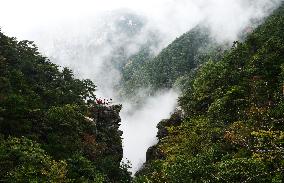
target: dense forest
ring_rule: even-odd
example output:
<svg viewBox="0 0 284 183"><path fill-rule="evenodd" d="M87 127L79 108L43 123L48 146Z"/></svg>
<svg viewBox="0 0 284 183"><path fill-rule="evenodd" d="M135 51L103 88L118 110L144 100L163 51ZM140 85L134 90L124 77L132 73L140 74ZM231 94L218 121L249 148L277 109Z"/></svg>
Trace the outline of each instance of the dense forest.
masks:
<svg viewBox="0 0 284 183"><path fill-rule="evenodd" d="M284 178L284 54L284 3L253 31L243 33L243 40L232 43L219 43L210 36L210 30L205 25L199 25L178 38L156 56L151 52L150 46L157 44L157 39L146 43L139 52L129 57L126 62L119 66L122 73L122 80L117 87L120 95L127 98L135 97L140 88L150 87L149 94L167 88L179 88L182 93L179 99L179 106L169 119L163 120L157 125L159 143L149 148L146 155L147 160L133 178L128 170L129 165L122 162L123 151L122 146L122 133L119 129L121 120L119 114L122 106L105 104L95 97L96 85L90 80L76 79L70 69L57 66L40 54L37 47L30 41L19 41L0 32L0 182L149 182L182 182L283 182ZM121 58L118 49L118 55L113 57L113 62Z"/></svg>
<svg viewBox="0 0 284 183"><path fill-rule="evenodd" d="M102 103L98 104L96 100L94 83L89 80L80 80L73 77L72 71L66 68L62 68L52 63L46 58L40 55L36 46L30 41L18 41L14 38L7 37L0 32L0 165L0 182L130 182L130 174L127 170L127 165L120 164L122 157L121 133L118 129L120 124L119 112L122 106L107 106Z"/></svg>
<svg viewBox="0 0 284 183"><path fill-rule="evenodd" d="M181 108L172 115L170 119L161 121L158 125L158 133L159 143L148 150L147 155L147 161L140 171L136 173L135 182L282 182L284 178L284 149L283 145L284 141L284 117L284 38L283 34L284 28L284 7L283 5L252 33L247 36L244 42L234 42L233 47L225 51L220 59L210 59L201 65L194 75L191 80L187 81L188 85L179 100Z"/></svg>
<svg viewBox="0 0 284 183"><path fill-rule="evenodd" d="M202 24L201 24L179 37L160 52L157 56L153 56L149 47L144 47L137 53L128 58L128 62L124 66L121 71L122 77L120 84L120 95L123 97L138 101L144 97L149 95L153 95L159 91L166 89L175 88L185 90L189 85L188 81L192 80L193 75L194 76L200 65L210 59L215 60L219 59L222 55L225 49L228 48L229 43L218 43L215 39L210 36L210 31L208 27ZM143 90L143 95L139 97L139 91ZM155 45L152 41L148 46ZM153 37L154 41L155 37Z"/></svg>

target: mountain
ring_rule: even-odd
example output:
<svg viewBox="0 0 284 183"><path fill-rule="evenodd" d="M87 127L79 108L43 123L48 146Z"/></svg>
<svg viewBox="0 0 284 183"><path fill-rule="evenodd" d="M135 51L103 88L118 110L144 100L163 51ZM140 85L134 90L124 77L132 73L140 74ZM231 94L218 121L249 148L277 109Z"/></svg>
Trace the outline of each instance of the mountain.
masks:
<svg viewBox="0 0 284 183"><path fill-rule="evenodd" d="M0 32L0 164L0 182L118 182L129 182L131 178L126 165L121 165L122 155L122 142L121 138L122 132L118 129L120 125L119 112L122 106L107 106L97 101L95 94L95 86L92 81L75 79L71 70L57 66L41 55L35 45L29 41L18 41L14 38L8 37Z"/></svg>
<svg viewBox="0 0 284 183"><path fill-rule="evenodd" d="M100 19L95 19L88 24L87 28L80 30L70 28L70 32L59 32L55 34L44 33L38 41L39 45L50 58L50 60L54 63L72 68L76 76L80 78L88 78L95 82L99 89L97 92L103 93L105 97L112 98L116 98L116 93L117 87L119 87L122 68L129 62L129 58L133 58L136 53L142 52L148 56L146 57L153 57L154 53L153 50L157 50L161 40L158 30L148 26L148 20L143 16L129 10L117 10L112 12L104 13ZM51 39L42 39L45 37L51 37ZM115 77L109 77L110 75Z"/></svg>
<svg viewBox="0 0 284 183"><path fill-rule="evenodd" d="M129 58L129 62L122 69L121 94L127 98L131 97L136 98L140 90L148 89L146 95L153 94L159 90L172 88L177 86L183 88L187 84L182 84L182 81L186 81L189 77L193 76L197 68L202 64L204 60L209 59L210 56L214 56L214 60L218 58L226 46L217 43L214 39L210 37L210 31L206 26L198 25L193 29L178 38L165 48L155 57L149 57L149 54L143 50Z"/></svg>
<svg viewBox="0 0 284 183"><path fill-rule="evenodd" d="M283 2L279 9L274 12L265 22L248 35L243 42L234 42L233 47L223 53L221 58L216 61L210 59L201 65L187 88L179 99L180 109L173 114L170 119L164 120L157 125L159 131L157 136L159 140L158 144L150 148L147 153L147 161L137 174L134 182L282 182L284 178L283 146L284 140L283 136L284 108L284 33L284 7Z"/></svg>

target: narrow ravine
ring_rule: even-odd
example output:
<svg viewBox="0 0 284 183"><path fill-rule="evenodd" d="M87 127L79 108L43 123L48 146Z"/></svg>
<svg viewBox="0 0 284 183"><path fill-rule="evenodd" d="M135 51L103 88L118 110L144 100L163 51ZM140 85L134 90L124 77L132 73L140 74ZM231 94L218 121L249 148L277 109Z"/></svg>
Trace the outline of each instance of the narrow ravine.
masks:
<svg viewBox="0 0 284 183"><path fill-rule="evenodd" d="M139 108L133 108L133 105L131 104L124 103L122 110L120 115L122 120L121 129L123 132L123 141L124 161L129 160L132 165L131 172L134 173L137 171L146 160L146 152L148 148L156 143L157 141L156 137L157 131L156 125L163 119L168 118L175 109L177 102L178 93L173 90L169 90L159 95L148 98L143 106Z"/></svg>

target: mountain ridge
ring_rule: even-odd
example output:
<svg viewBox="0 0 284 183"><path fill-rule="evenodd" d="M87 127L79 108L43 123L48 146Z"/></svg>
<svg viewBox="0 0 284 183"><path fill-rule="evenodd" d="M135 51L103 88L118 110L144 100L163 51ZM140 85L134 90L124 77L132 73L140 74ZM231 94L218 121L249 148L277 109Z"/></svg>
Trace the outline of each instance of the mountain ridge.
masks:
<svg viewBox="0 0 284 183"><path fill-rule="evenodd" d="M159 143L148 150L148 160L136 175L135 182L279 182L283 181L283 114L283 77L284 51L283 46L284 8L283 4L242 42L235 42L231 50L226 51L218 62L209 60L200 67L188 88L178 100L182 109L182 113L174 113L170 119L158 123L158 133ZM175 123L176 119L182 118L182 122Z"/></svg>

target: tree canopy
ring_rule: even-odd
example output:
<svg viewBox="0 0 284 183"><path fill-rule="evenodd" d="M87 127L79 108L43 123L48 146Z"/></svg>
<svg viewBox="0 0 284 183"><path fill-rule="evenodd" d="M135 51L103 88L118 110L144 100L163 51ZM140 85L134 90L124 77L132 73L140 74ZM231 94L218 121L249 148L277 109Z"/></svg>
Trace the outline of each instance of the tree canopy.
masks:
<svg viewBox="0 0 284 183"><path fill-rule="evenodd" d="M157 126L165 131L163 136L159 136L159 143L150 150L156 155L150 158L144 166L137 174L135 182L280 182L284 180L283 122L284 95L283 91L284 39L283 33L284 21L284 7L283 5L261 25L242 42L235 42L232 48L224 52L218 61L210 59L200 67L179 100L182 111L180 115L183 119L180 125L166 125L163 121ZM168 124L174 120L170 118ZM163 129L159 125L164 125Z"/></svg>

